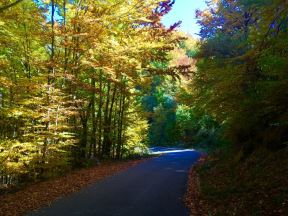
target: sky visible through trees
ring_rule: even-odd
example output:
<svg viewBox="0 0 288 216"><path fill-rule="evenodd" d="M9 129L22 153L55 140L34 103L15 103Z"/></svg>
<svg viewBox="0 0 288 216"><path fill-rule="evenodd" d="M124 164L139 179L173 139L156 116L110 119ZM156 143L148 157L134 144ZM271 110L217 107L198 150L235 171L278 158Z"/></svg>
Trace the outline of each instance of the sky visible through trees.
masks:
<svg viewBox="0 0 288 216"><path fill-rule="evenodd" d="M206 6L205 0L176 0L171 12L164 16L163 21L164 25L168 27L178 21L181 20L182 22L179 28L182 31L190 34L194 37L200 37L196 34L198 34L200 30L200 26L197 23L197 21L195 11L198 9L202 10L207 7Z"/></svg>

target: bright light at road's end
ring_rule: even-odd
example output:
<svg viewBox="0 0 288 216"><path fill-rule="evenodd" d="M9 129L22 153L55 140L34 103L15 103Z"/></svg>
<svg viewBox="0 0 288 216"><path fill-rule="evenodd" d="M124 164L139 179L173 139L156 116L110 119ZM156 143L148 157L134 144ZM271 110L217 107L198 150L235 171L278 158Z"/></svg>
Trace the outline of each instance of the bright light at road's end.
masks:
<svg viewBox="0 0 288 216"><path fill-rule="evenodd" d="M196 150L192 149L180 149L170 150L166 149L168 150L163 150L155 151L151 150L153 151L150 150L150 153L151 155L156 154L164 154L175 153L188 152L192 152Z"/></svg>

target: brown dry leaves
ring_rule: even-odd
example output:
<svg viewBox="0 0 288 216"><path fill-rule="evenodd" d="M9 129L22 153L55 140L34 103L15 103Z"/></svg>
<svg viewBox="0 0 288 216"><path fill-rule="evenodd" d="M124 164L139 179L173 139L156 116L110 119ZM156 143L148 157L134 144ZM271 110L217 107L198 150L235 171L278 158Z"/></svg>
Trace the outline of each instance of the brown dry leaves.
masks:
<svg viewBox="0 0 288 216"><path fill-rule="evenodd" d="M199 164L191 170L190 175L188 193L186 200L187 205L191 210L191 215L206 215L209 211L209 215L246 216L254 215L269 216L284 216L288 215L288 192L287 188L288 182L287 176L288 166L288 149L280 150L276 152L271 152L265 149L259 149L244 160L240 160L242 153L228 152L220 152L217 154L211 155L206 159L205 163Z"/></svg>
<svg viewBox="0 0 288 216"><path fill-rule="evenodd" d="M88 185L96 182L116 173L138 164L144 160L136 160L138 161L119 162L111 163L107 163L93 168L78 170L59 178L43 182L37 183L26 188L22 190L12 194L1 195L0 198L1 202L0 209L0 216L16 216L23 215L28 212L45 206L49 206L55 200L68 194L78 191L82 188Z"/></svg>
<svg viewBox="0 0 288 216"><path fill-rule="evenodd" d="M204 216L208 215L205 211L205 203L200 197L200 184L199 177L197 173L196 168L198 166L200 166L205 162L206 158L205 156L202 156L199 160L196 165L196 167L194 166L190 169L189 174L188 184L187 191L185 196L184 201L190 212L190 216Z"/></svg>

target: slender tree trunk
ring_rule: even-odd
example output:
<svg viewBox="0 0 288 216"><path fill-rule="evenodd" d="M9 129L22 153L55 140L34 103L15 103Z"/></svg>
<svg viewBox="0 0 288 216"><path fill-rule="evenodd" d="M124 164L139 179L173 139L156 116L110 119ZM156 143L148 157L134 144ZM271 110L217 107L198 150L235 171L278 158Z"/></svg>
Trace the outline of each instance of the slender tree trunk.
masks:
<svg viewBox="0 0 288 216"><path fill-rule="evenodd" d="M91 112L92 122L92 128L91 139L89 152L89 156L91 157L95 157L96 147L96 140L97 122L96 116L95 103L95 84L96 82L94 76L91 81L91 84L94 89L91 96L91 100L92 108Z"/></svg>
<svg viewBox="0 0 288 216"><path fill-rule="evenodd" d="M126 96L127 95L123 94L122 103L121 116L120 120L121 118L120 129L120 147L121 145L120 152L120 158L122 158L123 154L123 148L124 142L123 138L124 134L123 131L124 133L124 121L125 105Z"/></svg>
<svg viewBox="0 0 288 216"><path fill-rule="evenodd" d="M68 41L66 25L67 11L66 6L67 0L63 0L63 23L64 39L64 74L62 86L64 89L64 87L66 84L66 77L68 65L68 59L69 61L68 54L68 49L67 45Z"/></svg>
<svg viewBox="0 0 288 216"><path fill-rule="evenodd" d="M0 108L4 108L4 96L3 92L0 91Z"/></svg>
<svg viewBox="0 0 288 216"><path fill-rule="evenodd" d="M118 112L117 107L117 98L116 100L116 106L113 113L114 113L113 120L113 132L112 147L112 157L115 158L116 158L116 152L117 136L117 110Z"/></svg>
<svg viewBox="0 0 288 216"><path fill-rule="evenodd" d="M118 133L117 148L116 155L117 159L120 159L122 156L123 141L122 137L123 133L123 123L125 103L125 94L122 94L122 97L120 99L120 103L118 115Z"/></svg>
<svg viewBox="0 0 288 216"><path fill-rule="evenodd" d="M99 83L99 87L100 91L99 96L99 106L97 116L97 120L99 124L98 135L98 156L101 157L102 157L102 126L102 114L103 98L103 91L102 87L103 87L102 75L102 71L100 71L99 78L100 78Z"/></svg>
<svg viewBox="0 0 288 216"><path fill-rule="evenodd" d="M108 115L106 122L105 133L105 138L104 136L105 144L105 153L107 157L110 157L111 155L112 139L111 140L112 133L111 129L113 109L114 105L115 99L117 88L116 84L115 84L112 95L110 107L107 115Z"/></svg>
<svg viewBox="0 0 288 216"><path fill-rule="evenodd" d="M51 0L51 48L50 60L48 72L47 83L47 98L46 105L48 110L47 111L47 119L45 129L48 134L45 138L42 150L42 157L41 162L42 166L40 169L40 175L42 175L44 171L44 166L47 156L47 151L49 143L51 143L51 138L49 137L50 127L51 121L50 123L51 113L50 107L51 93L51 86L53 81L51 78L52 74L53 76L55 72L54 64L55 46L55 32L54 28L55 22L54 18L55 14L55 4L54 0Z"/></svg>
<svg viewBox="0 0 288 216"><path fill-rule="evenodd" d="M108 123L109 119L109 111L110 95L110 91L111 85L109 81L107 81L107 93L105 106L104 115L104 121L103 141L103 156L108 157L109 157L109 153L107 152L107 148L109 144L108 145L109 133L109 127Z"/></svg>
<svg viewBox="0 0 288 216"><path fill-rule="evenodd" d="M81 121L82 125L81 143L80 148L80 156L81 158L85 158L86 156L87 139L88 133L88 129L87 118L83 118Z"/></svg>

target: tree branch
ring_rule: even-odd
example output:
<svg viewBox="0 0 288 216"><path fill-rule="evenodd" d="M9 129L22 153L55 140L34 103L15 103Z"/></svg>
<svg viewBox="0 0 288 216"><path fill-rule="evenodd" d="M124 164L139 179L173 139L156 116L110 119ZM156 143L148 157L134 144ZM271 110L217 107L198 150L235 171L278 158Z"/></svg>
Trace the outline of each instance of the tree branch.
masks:
<svg viewBox="0 0 288 216"><path fill-rule="evenodd" d="M9 8L14 6L23 1L24 0L16 0L16 1L8 5L7 5L0 7L0 12L1 14L4 10L9 9Z"/></svg>

